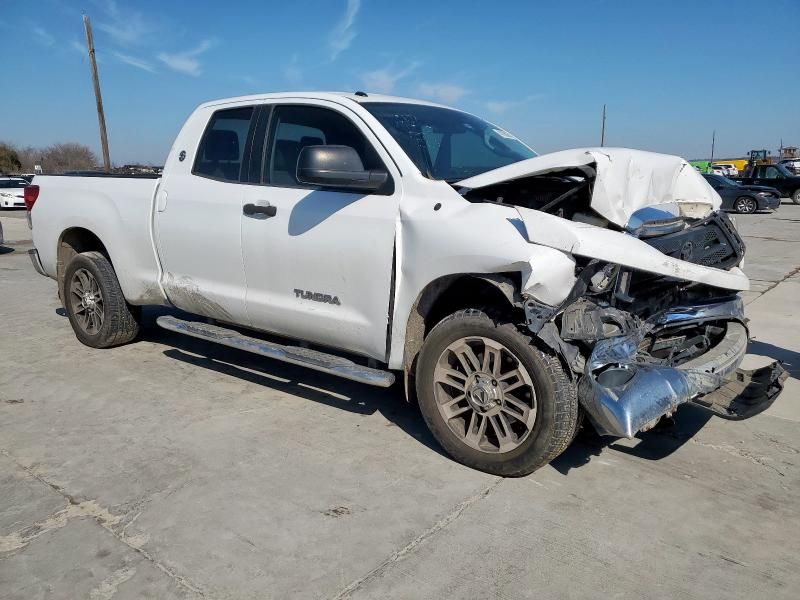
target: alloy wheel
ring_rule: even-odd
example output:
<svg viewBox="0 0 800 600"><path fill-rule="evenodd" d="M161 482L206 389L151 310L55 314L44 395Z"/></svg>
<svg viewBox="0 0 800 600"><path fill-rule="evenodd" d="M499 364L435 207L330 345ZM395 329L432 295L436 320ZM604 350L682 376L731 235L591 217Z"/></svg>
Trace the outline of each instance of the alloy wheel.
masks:
<svg viewBox="0 0 800 600"><path fill-rule="evenodd" d="M98 333L103 324L104 316L104 305L102 293L95 277L87 269L81 268L76 270L70 282L69 293L69 299L75 320L85 333L93 335Z"/></svg>
<svg viewBox="0 0 800 600"><path fill-rule="evenodd" d="M755 212L757 208L756 202L751 198L744 197L737 199L735 209L736 207L737 212L747 214Z"/></svg>
<svg viewBox="0 0 800 600"><path fill-rule="evenodd" d="M537 409L536 396L531 376L518 357L504 344L486 337L471 336L458 339L445 348L438 359L434 372L434 394L439 412L451 431L470 447L486 453L506 453L519 447L531 434L536 418Z"/></svg>

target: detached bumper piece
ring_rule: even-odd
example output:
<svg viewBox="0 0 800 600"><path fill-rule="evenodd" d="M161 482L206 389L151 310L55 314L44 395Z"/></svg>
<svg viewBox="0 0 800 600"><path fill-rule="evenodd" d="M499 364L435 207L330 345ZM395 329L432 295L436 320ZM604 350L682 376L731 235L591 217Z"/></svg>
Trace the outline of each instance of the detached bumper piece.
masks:
<svg viewBox="0 0 800 600"><path fill-rule="evenodd" d="M737 369L735 376L725 382L723 386L715 391L693 400L693 403L706 409L723 418L734 420L740 420L752 417L762 412L771 406L782 390L785 381L789 375L777 360L764 367L752 370Z"/></svg>
<svg viewBox="0 0 800 600"><path fill-rule="evenodd" d="M637 361L637 349L641 338L638 333L606 339L597 343L586 366L585 374L579 382L579 398L600 435L632 438L639 432L653 427L662 416L670 414L681 404L693 401L727 418L745 418L762 411L772 402L781 390L786 374L778 363L752 372L737 369L746 352L748 337L746 328L739 321L728 321L723 339L707 352L676 367L671 367Z"/></svg>

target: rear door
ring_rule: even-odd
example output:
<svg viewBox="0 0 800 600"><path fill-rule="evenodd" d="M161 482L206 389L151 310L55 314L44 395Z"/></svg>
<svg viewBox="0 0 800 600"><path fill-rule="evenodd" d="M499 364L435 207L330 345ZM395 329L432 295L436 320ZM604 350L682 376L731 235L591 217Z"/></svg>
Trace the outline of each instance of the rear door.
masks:
<svg viewBox="0 0 800 600"><path fill-rule="evenodd" d="M241 226L243 187L240 182L257 110L252 106L237 106L228 108L209 109L194 116L195 122L189 122L179 138L178 144L195 140L192 147L174 149L178 154L177 162L171 163L156 195L155 224L156 241L163 270L162 284L169 299L174 305L186 311L233 323L249 324L245 303L246 282L242 259ZM193 138L191 127L197 128Z"/></svg>
<svg viewBox="0 0 800 600"><path fill-rule="evenodd" d="M308 100L296 103L266 105L264 114L269 122L261 121L253 152L250 171L254 181L245 186L244 203L259 211L242 215L242 242L247 289L247 309L253 327L347 350L378 359L385 359L394 256L395 228L402 190L398 171L376 137L355 113L332 102ZM390 174L391 183L378 193L326 189L300 184L296 177L297 160L302 147L329 144L346 145L355 148L366 168L385 168Z"/></svg>

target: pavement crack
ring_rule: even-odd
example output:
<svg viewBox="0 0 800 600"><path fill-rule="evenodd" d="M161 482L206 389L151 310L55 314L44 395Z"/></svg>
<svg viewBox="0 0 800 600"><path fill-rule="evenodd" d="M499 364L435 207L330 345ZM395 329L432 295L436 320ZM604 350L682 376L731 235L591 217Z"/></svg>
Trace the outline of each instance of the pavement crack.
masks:
<svg viewBox="0 0 800 600"><path fill-rule="evenodd" d="M7 536L0 536L0 559L10 553L23 549L32 541L45 533L65 526L71 518L89 517L124 545L140 555L177 584L202 598L209 598L203 589L158 560L150 553L141 547L141 540L131 539L125 535L125 527L115 527L125 520L128 513L115 515L101 506L94 500L79 501L59 486L47 480L32 469L20 463L5 449L0 448L0 453L33 478L60 494L68 503L67 507L28 527ZM138 518L138 513L132 520Z"/></svg>
<svg viewBox="0 0 800 600"><path fill-rule="evenodd" d="M780 470L765 459L759 456L755 455L743 448L739 448L726 444L712 444L701 442L692 437L691 443L699 446L717 450L736 457L743 458L753 463L767 468L773 471L783 478L786 474Z"/></svg>
<svg viewBox="0 0 800 600"><path fill-rule="evenodd" d="M338 592L331 600L343 600L349 598L360 588L371 581L382 576L392 565L400 561L413 552L422 544L455 521L471 506L490 495L500 484L505 478L499 477L488 486L481 491L469 497L455 506L447 515L438 521L432 526L424 531L401 549L394 552L378 566L363 576L355 580Z"/></svg>
<svg viewBox="0 0 800 600"><path fill-rule="evenodd" d="M771 241L789 243L796 243L800 242L800 240L791 240L772 237L767 236L749 235L742 235L743 238L759 239L767 241Z"/></svg>
<svg viewBox="0 0 800 600"><path fill-rule="evenodd" d="M799 273L800 273L800 266L797 266L778 281L774 282L768 287L760 293L759 298L767 293L772 290L780 284L786 281Z"/></svg>

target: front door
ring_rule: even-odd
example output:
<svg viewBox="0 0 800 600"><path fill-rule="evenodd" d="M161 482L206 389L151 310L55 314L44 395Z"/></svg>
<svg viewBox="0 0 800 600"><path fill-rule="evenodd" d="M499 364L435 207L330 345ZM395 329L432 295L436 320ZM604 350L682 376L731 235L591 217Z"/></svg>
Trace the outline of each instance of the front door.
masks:
<svg viewBox="0 0 800 600"><path fill-rule="evenodd" d="M162 284L171 303L186 311L237 324L249 324L245 303L246 282L242 259L241 230L243 187L239 182L248 134L256 110L252 107L238 107L207 112L194 126L201 127L208 121L195 156L188 155L191 149L181 149L180 161L170 168L156 195L155 226L156 241L163 270Z"/></svg>
<svg viewBox="0 0 800 600"><path fill-rule="evenodd" d="M372 133L355 115L346 113L331 103L309 101L303 104L265 106L264 114L270 114L263 136L262 175L259 182L244 186L244 205L250 206L242 221L242 241L247 290L246 305L253 327L346 350L382 360L386 358L386 345L394 256L395 228L401 191L399 174ZM353 191L325 189L301 184L296 179L297 160L302 147L328 144L352 146L356 150L367 169L386 168L392 181L380 193L368 194ZM255 155L258 143L253 144Z"/></svg>

